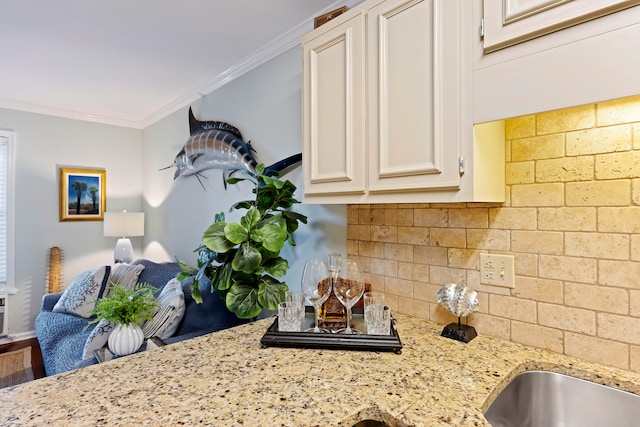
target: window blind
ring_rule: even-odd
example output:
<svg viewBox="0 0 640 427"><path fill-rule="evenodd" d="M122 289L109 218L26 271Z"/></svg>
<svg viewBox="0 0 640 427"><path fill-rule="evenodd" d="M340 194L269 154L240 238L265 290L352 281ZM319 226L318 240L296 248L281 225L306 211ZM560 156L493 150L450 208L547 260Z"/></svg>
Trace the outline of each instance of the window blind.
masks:
<svg viewBox="0 0 640 427"><path fill-rule="evenodd" d="M9 159L10 141L8 137L0 134L0 287L7 286L7 263L8 229L8 211L9 213L8 198L9 168L10 168Z"/></svg>

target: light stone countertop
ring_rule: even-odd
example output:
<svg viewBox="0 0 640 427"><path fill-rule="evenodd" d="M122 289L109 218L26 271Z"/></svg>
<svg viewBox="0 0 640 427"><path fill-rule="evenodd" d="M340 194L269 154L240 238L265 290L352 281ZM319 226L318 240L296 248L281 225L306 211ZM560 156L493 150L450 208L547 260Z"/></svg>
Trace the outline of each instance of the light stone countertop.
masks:
<svg viewBox="0 0 640 427"><path fill-rule="evenodd" d="M543 369L572 375L640 394L640 375L587 362L491 337L479 336L467 344L441 337L442 325L398 314L396 318L399 335L404 346L402 353L280 348L276 347L261 348L260 339L272 321L268 319L47 378L0 390L0 426L50 425L79 426L115 425L294 426L350 426L363 419L376 419L394 426L465 426L488 425L482 414L493 397L518 373L524 370Z"/></svg>

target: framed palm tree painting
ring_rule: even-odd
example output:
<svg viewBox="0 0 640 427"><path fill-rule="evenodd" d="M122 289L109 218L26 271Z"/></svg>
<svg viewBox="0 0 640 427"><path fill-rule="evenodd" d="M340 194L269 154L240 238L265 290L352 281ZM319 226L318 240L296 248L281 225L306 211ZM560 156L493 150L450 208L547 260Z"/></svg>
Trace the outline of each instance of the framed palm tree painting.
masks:
<svg viewBox="0 0 640 427"><path fill-rule="evenodd" d="M92 169L70 168L60 167L60 221L102 221L104 218L104 213L106 209L106 170Z"/></svg>

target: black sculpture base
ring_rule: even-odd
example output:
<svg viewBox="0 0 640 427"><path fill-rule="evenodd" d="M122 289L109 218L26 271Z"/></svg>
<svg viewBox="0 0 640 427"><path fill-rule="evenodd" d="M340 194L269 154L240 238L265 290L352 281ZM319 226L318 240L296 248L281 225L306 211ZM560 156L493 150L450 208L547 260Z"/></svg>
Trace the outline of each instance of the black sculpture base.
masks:
<svg viewBox="0 0 640 427"><path fill-rule="evenodd" d="M458 323L449 323L443 330L441 336L456 340L467 343L477 336L477 333L474 327L466 325L461 325Z"/></svg>

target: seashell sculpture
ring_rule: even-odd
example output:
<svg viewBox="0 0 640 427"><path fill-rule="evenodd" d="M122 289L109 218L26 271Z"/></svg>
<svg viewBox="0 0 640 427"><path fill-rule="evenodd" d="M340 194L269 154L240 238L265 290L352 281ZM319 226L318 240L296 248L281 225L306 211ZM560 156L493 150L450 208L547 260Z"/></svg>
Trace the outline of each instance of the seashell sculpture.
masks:
<svg viewBox="0 0 640 427"><path fill-rule="evenodd" d="M477 292L463 285L452 283L446 283L439 291L437 295L438 302L451 313L457 317L464 317L473 312L478 310L478 305L479 305Z"/></svg>
<svg viewBox="0 0 640 427"><path fill-rule="evenodd" d="M471 313L478 310L479 303L477 292L464 285L452 283L447 283L438 291L437 298L438 302L448 311L458 318L458 322L447 325L442 332L442 336L464 342L468 342L477 336L475 329L471 326L461 324L461 317L465 317Z"/></svg>

